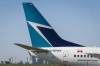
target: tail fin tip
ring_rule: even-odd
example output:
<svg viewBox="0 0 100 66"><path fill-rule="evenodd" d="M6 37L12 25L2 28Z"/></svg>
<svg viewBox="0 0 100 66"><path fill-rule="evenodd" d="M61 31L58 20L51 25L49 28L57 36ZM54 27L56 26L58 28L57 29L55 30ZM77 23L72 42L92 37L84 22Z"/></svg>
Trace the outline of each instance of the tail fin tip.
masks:
<svg viewBox="0 0 100 66"><path fill-rule="evenodd" d="M26 18L26 20L32 22L44 25L50 26L48 23L40 13L32 3L28 2L24 2L23 5L24 10Z"/></svg>

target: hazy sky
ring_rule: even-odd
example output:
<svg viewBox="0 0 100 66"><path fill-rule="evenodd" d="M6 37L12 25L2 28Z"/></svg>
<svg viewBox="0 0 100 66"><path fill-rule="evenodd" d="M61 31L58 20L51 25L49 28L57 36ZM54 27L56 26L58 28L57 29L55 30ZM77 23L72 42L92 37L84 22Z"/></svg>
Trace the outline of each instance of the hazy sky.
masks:
<svg viewBox="0 0 100 66"><path fill-rule="evenodd" d="M60 36L66 40L74 42L82 45L89 46L100 46L100 0L0 0L0 58L3 57L16 57L18 59L22 60L26 60L26 57L30 57L29 56L27 52L27 51L22 48L20 48L14 45L14 43L24 43L28 45L31 45L31 43L27 27L25 20L24 11L23 12L22 2L32 2L43 15L47 20L53 27Z"/></svg>

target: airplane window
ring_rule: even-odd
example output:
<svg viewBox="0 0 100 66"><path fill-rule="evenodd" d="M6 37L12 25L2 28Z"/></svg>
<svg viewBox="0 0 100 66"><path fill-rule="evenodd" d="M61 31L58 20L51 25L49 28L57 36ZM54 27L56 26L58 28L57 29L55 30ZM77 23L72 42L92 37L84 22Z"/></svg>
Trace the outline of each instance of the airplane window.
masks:
<svg viewBox="0 0 100 66"><path fill-rule="evenodd" d="M83 57L83 55L80 56Z"/></svg>
<svg viewBox="0 0 100 66"><path fill-rule="evenodd" d="M86 55L83 56L86 57Z"/></svg>
<svg viewBox="0 0 100 66"><path fill-rule="evenodd" d="M76 56L79 57L79 55Z"/></svg>
<svg viewBox="0 0 100 66"><path fill-rule="evenodd" d="M86 56L89 58L89 55Z"/></svg>
<svg viewBox="0 0 100 66"><path fill-rule="evenodd" d="M73 56L76 57L76 55Z"/></svg>
<svg viewBox="0 0 100 66"><path fill-rule="evenodd" d="M94 55L91 55L91 59L93 56Z"/></svg>

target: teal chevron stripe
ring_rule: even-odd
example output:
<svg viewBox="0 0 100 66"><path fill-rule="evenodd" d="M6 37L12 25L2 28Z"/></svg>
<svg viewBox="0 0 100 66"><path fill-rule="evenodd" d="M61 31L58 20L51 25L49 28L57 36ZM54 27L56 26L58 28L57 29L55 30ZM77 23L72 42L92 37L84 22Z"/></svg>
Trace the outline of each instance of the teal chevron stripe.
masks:
<svg viewBox="0 0 100 66"><path fill-rule="evenodd" d="M45 41L45 39L43 37L39 35L37 31L27 22L28 27L31 39L32 45L32 47L51 47L51 45Z"/></svg>

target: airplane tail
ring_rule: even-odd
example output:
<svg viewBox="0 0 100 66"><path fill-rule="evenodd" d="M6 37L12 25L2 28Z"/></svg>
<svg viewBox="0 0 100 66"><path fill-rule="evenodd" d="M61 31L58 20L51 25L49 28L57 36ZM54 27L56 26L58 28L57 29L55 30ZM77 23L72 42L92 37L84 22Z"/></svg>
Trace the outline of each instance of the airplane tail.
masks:
<svg viewBox="0 0 100 66"><path fill-rule="evenodd" d="M68 46L73 47L71 46L78 47L84 47L81 45L77 44L67 41L64 40L58 36L58 35L50 25L44 18L32 3L23 3L23 6L25 14L28 27L29 31L32 44L32 47L63 47Z"/></svg>

